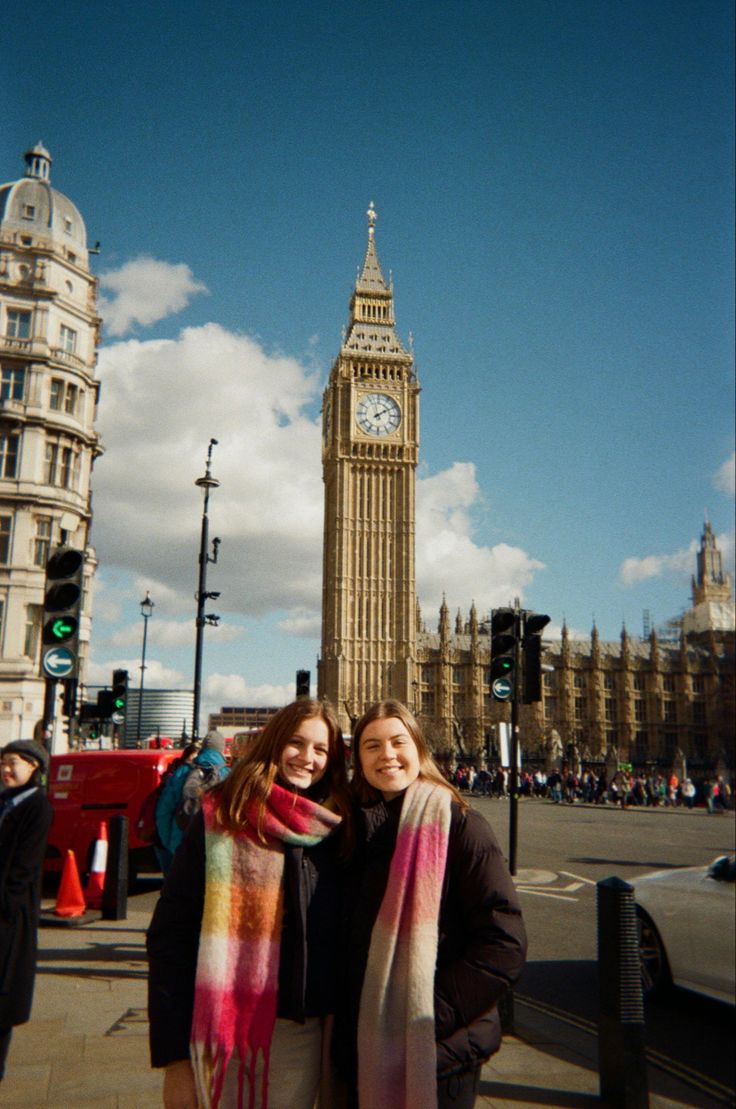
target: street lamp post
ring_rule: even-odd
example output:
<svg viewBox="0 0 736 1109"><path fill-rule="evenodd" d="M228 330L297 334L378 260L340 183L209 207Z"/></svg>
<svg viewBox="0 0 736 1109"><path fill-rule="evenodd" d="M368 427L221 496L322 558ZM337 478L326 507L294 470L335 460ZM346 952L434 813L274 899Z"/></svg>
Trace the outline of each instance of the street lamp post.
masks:
<svg viewBox="0 0 736 1109"><path fill-rule="evenodd" d="M220 539L216 537L212 539L212 556L208 551L209 544L208 535L209 526L208 511L210 490L219 487L220 482L211 475L212 448L218 443L213 437L209 443L204 477L196 479L195 484L204 490L204 496L199 557L199 571L198 588L195 598L197 602L194 684L192 731L194 740L199 738L199 721L201 697L201 680L204 625L218 626L220 617L214 614L205 614L205 604L208 599L215 599L219 597L219 592L206 592L207 564L217 562Z"/></svg>
<svg viewBox="0 0 736 1109"><path fill-rule="evenodd" d="M150 592L147 591L144 599L140 603L140 611L143 618L143 629L142 652L140 669L141 673L139 689L137 729L137 746L140 747L141 741L141 729L142 711L144 687L144 679L146 664L147 630L148 621L153 614L154 603L150 596Z"/></svg>

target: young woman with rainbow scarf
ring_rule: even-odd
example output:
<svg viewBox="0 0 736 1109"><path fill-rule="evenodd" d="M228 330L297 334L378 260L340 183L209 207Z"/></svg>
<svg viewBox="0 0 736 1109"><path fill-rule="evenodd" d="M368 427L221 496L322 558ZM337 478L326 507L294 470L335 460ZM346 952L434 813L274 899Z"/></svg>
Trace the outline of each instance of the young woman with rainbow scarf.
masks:
<svg viewBox="0 0 736 1109"><path fill-rule="evenodd" d="M350 811L343 740L332 708L323 702L300 700L279 711L222 783L204 795L202 808L177 851L148 931L151 1065L165 1068L163 1101L169 1109L314 1109L335 1005L342 863L339 855L346 842Z"/></svg>
<svg viewBox="0 0 736 1109"><path fill-rule="evenodd" d="M518 978L525 960L526 941L519 903L503 856L489 825L445 779L432 759L416 719L402 703L388 700L372 706L357 724L352 738L355 763L352 787L359 804L356 822L357 845L348 883L343 990L336 1015L333 1054L338 1073L347 1085L350 1109L470 1109L474 1104L483 1062L500 1047L501 1032L496 1006L504 991Z"/></svg>

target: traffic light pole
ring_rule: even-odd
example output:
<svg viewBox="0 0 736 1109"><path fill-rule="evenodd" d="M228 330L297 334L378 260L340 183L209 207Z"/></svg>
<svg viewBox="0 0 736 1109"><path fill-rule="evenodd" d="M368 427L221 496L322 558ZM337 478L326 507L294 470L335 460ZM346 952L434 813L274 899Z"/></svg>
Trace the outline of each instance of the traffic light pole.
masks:
<svg viewBox="0 0 736 1109"><path fill-rule="evenodd" d="M512 876L516 875L516 866L518 831L518 796L519 790L518 771L519 749L519 709L522 693L521 677L522 665L522 625L523 615L517 601L515 616L515 641L514 652L515 660L513 680L513 692L511 704L510 778L509 787L510 806L509 811L509 869Z"/></svg>

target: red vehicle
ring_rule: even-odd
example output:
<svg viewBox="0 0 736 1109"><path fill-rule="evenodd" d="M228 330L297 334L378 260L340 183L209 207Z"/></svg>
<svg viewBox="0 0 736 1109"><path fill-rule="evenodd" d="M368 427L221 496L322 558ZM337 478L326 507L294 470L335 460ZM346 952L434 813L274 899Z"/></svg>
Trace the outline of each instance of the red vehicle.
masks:
<svg viewBox="0 0 736 1109"><path fill-rule="evenodd" d="M151 846L138 839L135 826L143 801L157 786L169 763L181 753L177 749L80 751L51 756L48 794L55 814L48 839L45 866L46 871L60 871L68 849L74 850L80 874L89 869L93 849L99 830L100 822L120 813L128 817L129 849L129 874L131 881L139 870L158 869Z"/></svg>

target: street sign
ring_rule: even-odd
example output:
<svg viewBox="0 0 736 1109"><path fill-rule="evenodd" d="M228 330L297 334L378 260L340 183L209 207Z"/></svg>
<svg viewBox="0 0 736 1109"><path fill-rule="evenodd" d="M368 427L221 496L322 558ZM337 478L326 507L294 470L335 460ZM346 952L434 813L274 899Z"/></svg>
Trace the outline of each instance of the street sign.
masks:
<svg viewBox="0 0 736 1109"><path fill-rule="evenodd" d="M500 677L494 680L492 684L492 690L495 698L503 701L508 700L512 697L513 691L513 683L508 678Z"/></svg>
<svg viewBox="0 0 736 1109"><path fill-rule="evenodd" d="M43 669L46 674L53 678L61 679L67 676L73 671L76 663L76 656L72 651L64 647L54 647L47 651L43 657Z"/></svg>

